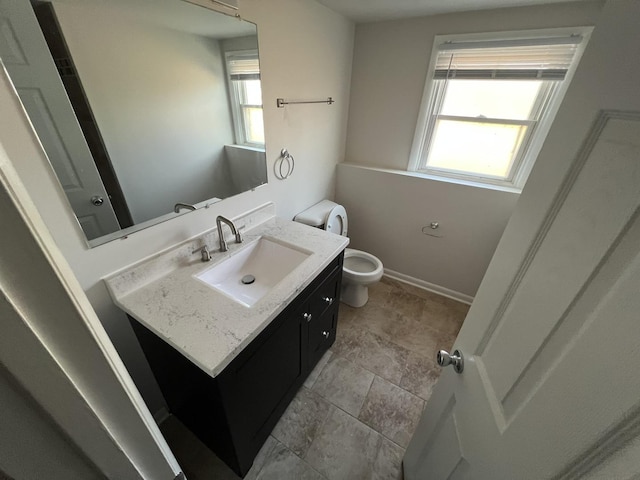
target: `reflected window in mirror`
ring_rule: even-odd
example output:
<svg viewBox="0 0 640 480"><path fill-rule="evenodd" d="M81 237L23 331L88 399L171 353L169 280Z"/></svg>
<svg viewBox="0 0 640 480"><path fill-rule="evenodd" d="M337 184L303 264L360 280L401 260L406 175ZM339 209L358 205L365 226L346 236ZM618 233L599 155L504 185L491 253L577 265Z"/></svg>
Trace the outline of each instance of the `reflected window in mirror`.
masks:
<svg viewBox="0 0 640 480"><path fill-rule="evenodd" d="M236 138L236 144L260 148L264 148L264 131L262 97L258 52L254 50L226 52L226 63Z"/></svg>

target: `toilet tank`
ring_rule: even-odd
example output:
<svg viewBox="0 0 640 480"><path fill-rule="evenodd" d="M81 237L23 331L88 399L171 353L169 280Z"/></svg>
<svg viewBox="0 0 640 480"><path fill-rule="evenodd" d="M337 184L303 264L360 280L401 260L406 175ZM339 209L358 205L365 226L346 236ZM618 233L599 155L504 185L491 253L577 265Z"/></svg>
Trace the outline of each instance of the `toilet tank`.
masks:
<svg viewBox="0 0 640 480"><path fill-rule="evenodd" d="M302 223L319 228L323 228L327 217L331 210L339 205L334 202L329 200L322 200L322 201L305 210L294 217L294 221Z"/></svg>

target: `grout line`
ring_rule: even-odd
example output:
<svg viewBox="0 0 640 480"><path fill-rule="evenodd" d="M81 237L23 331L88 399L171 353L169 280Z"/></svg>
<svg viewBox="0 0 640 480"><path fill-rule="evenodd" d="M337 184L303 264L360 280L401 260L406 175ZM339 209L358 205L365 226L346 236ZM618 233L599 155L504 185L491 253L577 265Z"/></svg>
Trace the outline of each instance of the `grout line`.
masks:
<svg viewBox="0 0 640 480"><path fill-rule="evenodd" d="M355 418L359 419L359 416L362 412L362 410L366 402L374 382L377 376L374 372L374 376L365 395L363 399L362 405L361 405L359 410L358 411L358 416Z"/></svg>

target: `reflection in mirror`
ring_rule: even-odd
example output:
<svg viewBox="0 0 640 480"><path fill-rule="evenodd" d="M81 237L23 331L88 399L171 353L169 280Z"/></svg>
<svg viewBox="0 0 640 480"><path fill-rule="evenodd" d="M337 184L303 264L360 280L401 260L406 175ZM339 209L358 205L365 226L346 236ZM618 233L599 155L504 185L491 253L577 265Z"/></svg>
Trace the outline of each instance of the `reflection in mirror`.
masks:
<svg viewBox="0 0 640 480"><path fill-rule="evenodd" d="M267 179L256 25L180 0L36 0L0 2L0 58L9 74L91 247L176 216L173 210L184 213L267 183Z"/></svg>

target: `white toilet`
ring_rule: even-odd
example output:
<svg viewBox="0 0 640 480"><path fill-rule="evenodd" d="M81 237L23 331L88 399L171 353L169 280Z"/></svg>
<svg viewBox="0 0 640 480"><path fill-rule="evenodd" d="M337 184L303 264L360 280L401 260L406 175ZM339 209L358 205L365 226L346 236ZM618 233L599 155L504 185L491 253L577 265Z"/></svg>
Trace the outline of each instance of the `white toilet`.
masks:
<svg viewBox="0 0 640 480"><path fill-rule="evenodd" d="M383 274L383 266L381 261L371 254L358 250L347 248L345 252L343 270L341 301L352 307L362 307L368 302L368 286L379 281ZM347 214L343 206L328 200L324 200L295 216L294 220L301 223L320 228L339 235L347 236L348 226Z"/></svg>

